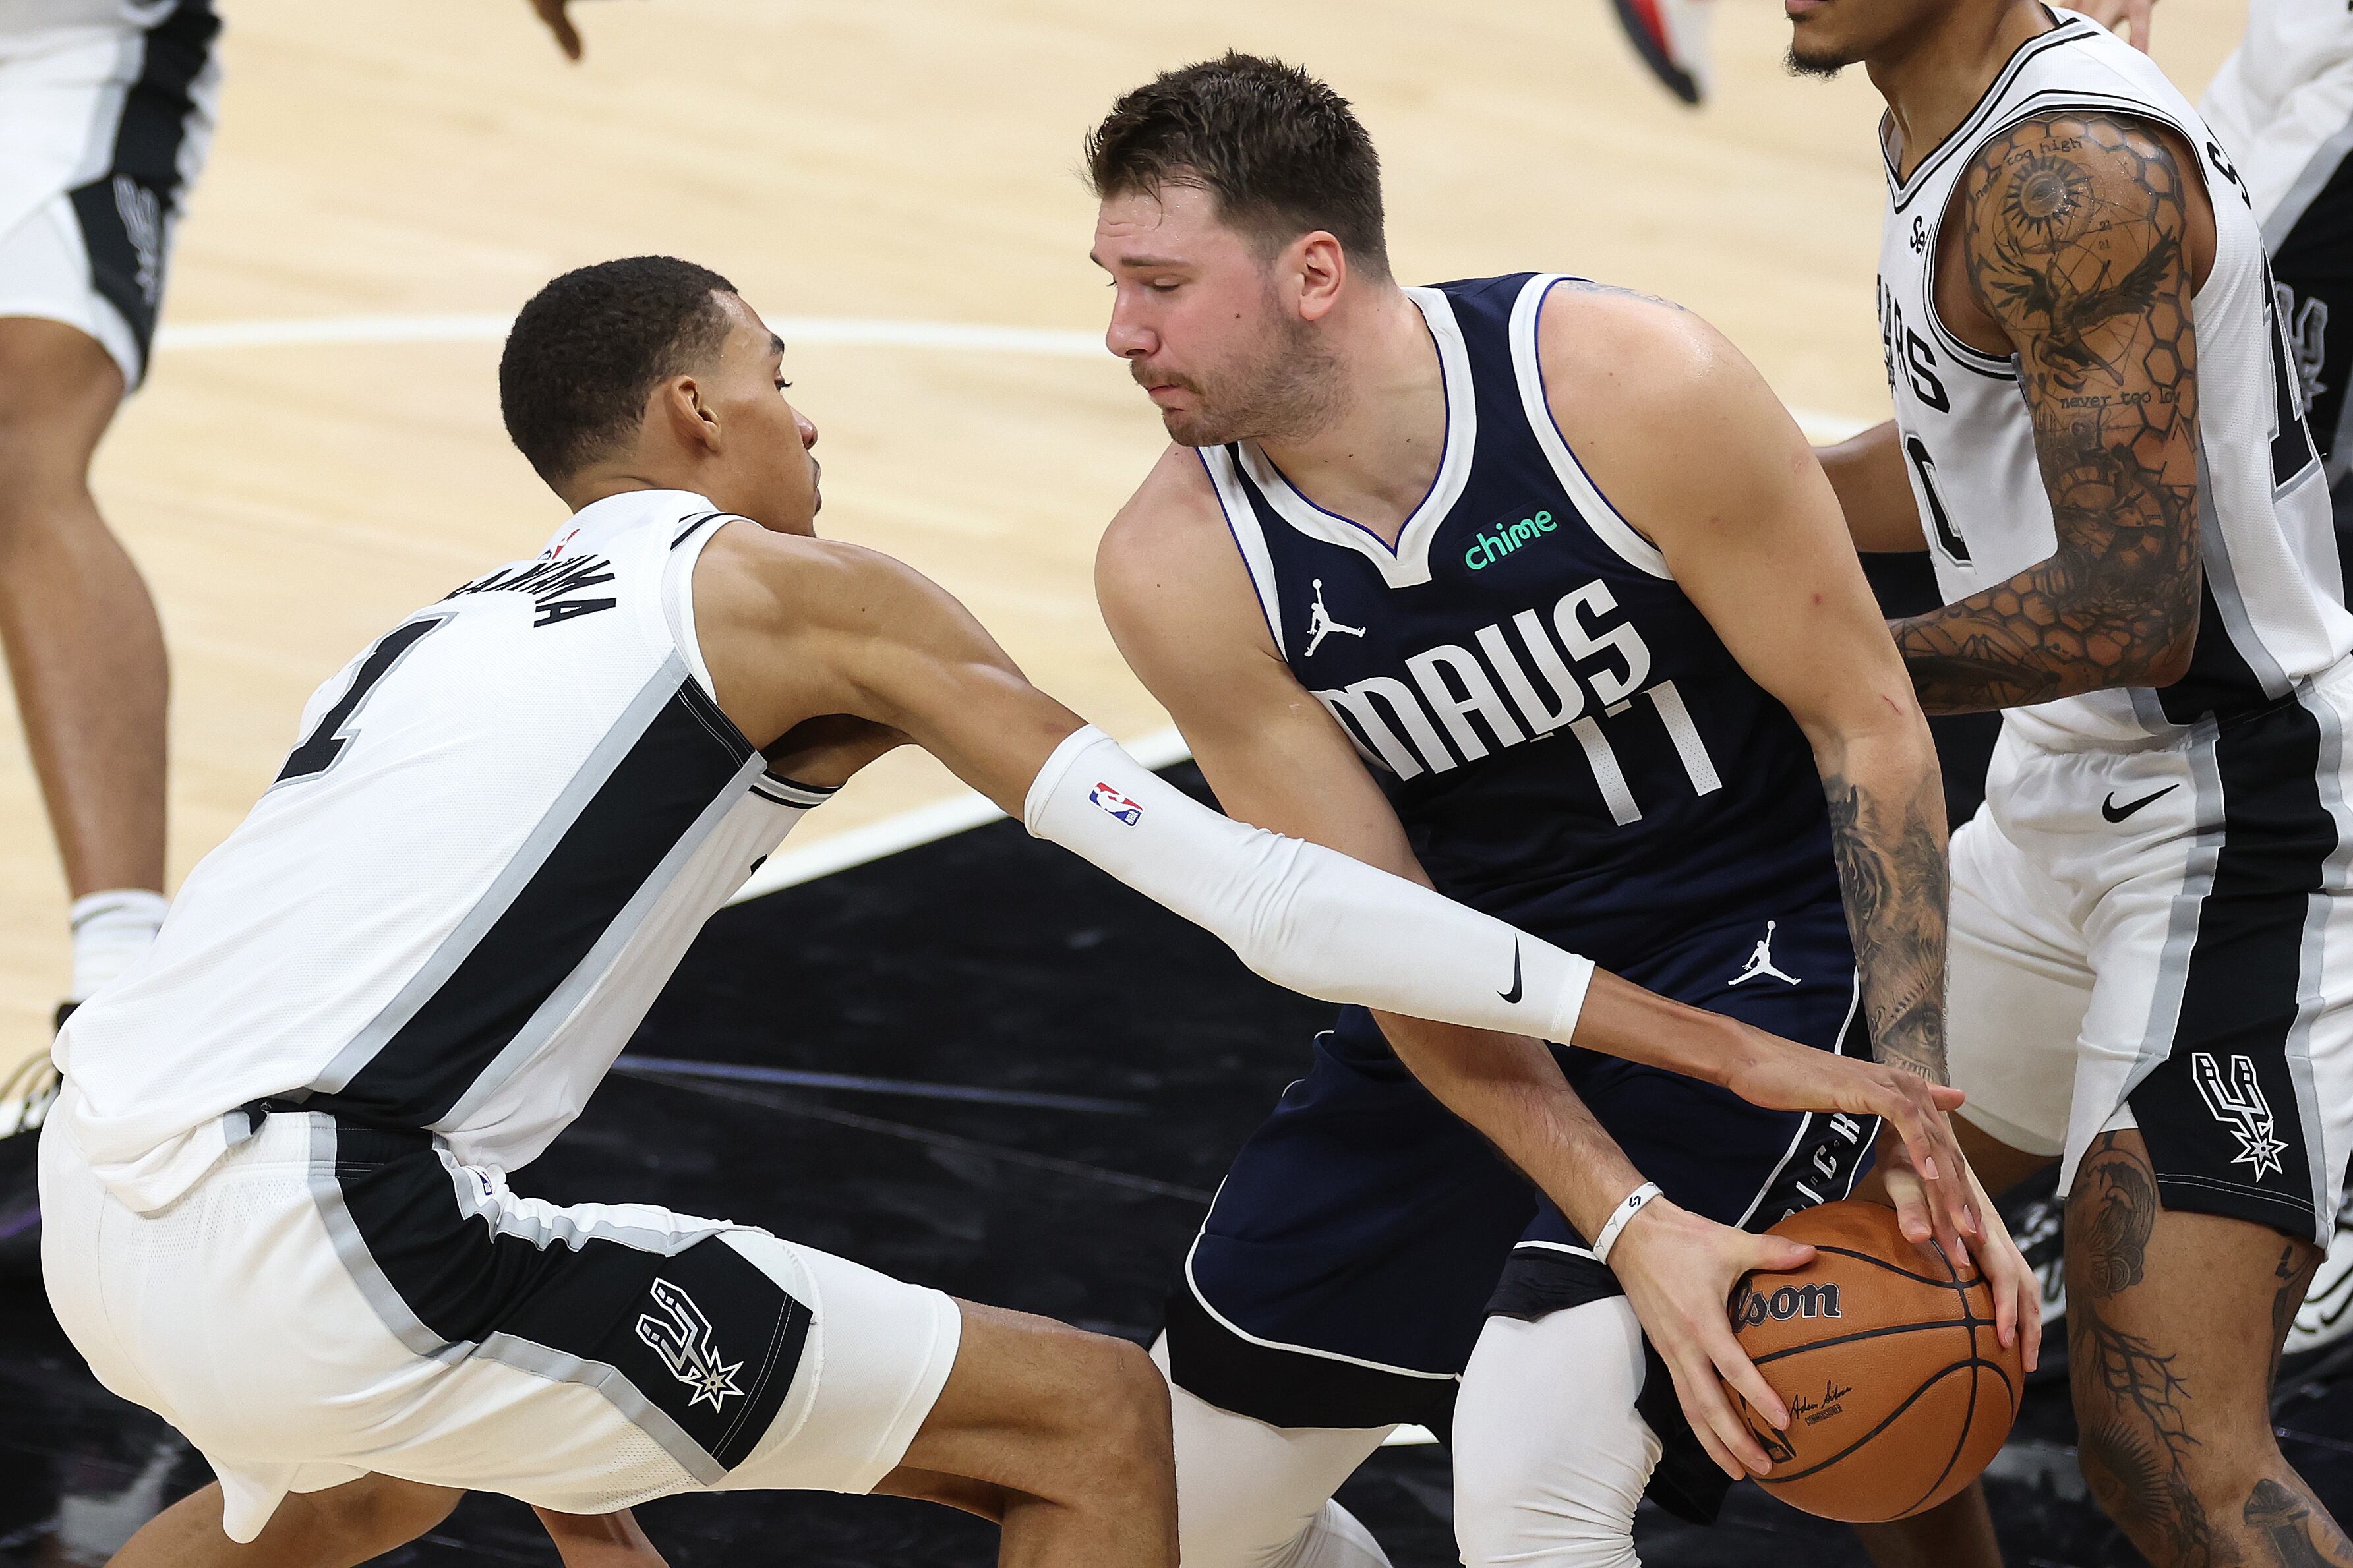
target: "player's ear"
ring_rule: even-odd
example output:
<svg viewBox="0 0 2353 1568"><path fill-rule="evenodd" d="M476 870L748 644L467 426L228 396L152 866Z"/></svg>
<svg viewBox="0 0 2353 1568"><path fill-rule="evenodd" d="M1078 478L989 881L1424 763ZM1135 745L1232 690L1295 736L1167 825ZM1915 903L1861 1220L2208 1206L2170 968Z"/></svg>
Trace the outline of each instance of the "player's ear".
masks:
<svg viewBox="0 0 2353 1568"><path fill-rule="evenodd" d="M1297 308L1303 320L1319 321L1335 307L1347 275L1347 259L1340 241L1328 232L1318 230L1302 237L1289 248L1295 258L1293 268L1299 293Z"/></svg>
<svg viewBox="0 0 2353 1568"><path fill-rule="evenodd" d="M657 386L654 395L656 416L665 420L675 438L686 447L715 454L723 442L717 413L704 388L694 377L682 375L670 378Z"/></svg>

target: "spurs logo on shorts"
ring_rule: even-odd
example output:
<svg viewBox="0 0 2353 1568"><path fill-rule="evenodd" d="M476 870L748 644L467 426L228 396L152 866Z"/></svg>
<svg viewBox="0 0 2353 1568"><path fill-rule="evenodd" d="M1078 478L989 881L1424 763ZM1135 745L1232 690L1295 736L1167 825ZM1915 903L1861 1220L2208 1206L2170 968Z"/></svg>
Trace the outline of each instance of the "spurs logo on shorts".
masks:
<svg viewBox="0 0 2353 1568"><path fill-rule="evenodd" d="M2282 1158L2288 1146L2274 1136L2274 1117L2260 1086L2253 1058L2241 1053L2232 1056L2228 1083L2213 1054L2200 1050L2192 1058L2193 1075L2205 1105L2217 1121L2232 1129L2240 1142L2240 1152L2232 1157L2232 1163L2252 1165L2256 1180L2284 1171Z"/></svg>
<svg viewBox="0 0 2353 1568"><path fill-rule="evenodd" d="M640 1315L635 1327L638 1339L659 1353L675 1378L693 1390L689 1406L707 1401L717 1410L727 1397L744 1394L733 1380L743 1363L723 1363L715 1345L712 1325L686 1291L667 1280L657 1278L649 1289L654 1300L666 1316Z"/></svg>

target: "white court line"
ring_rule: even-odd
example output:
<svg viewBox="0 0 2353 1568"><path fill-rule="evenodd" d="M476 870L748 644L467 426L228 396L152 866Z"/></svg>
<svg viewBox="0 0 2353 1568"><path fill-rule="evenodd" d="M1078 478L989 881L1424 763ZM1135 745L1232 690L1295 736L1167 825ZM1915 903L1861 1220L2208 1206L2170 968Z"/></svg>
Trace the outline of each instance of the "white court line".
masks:
<svg viewBox="0 0 2353 1568"><path fill-rule="evenodd" d="M271 320L164 325L155 337L158 351L272 347L502 342L513 318L501 315L427 315ZM1072 358L1109 358L1102 335L1086 331L932 321L838 318L770 319L770 328L789 345L814 343L996 353Z"/></svg>
<svg viewBox="0 0 2353 1568"><path fill-rule="evenodd" d="M316 318L166 324L156 334L155 348L169 352L272 347L385 345L501 342L512 321L509 315L480 314ZM845 318L773 318L769 325L786 343L892 347L953 352L980 352L1074 359L1108 357L1102 337L1088 331L937 321ZM968 791L771 858L729 901L738 903L984 825L1004 815L982 796ZM1155 770L1186 760L1189 753L1172 728L1140 739L1127 749ZM1810 440L1842 440L1868 426L1866 422L1817 411L1791 410Z"/></svg>
<svg viewBox="0 0 2353 1568"><path fill-rule="evenodd" d="M486 315L368 316L164 324L154 342L158 351L303 346L338 346L501 342L513 318ZM788 343L892 347L952 352L976 352L1078 359L1109 357L1101 335L1090 331L923 321L843 318L773 318L769 325ZM1835 442L1859 432L1870 423L1819 411L1795 409L1791 411L1810 439Z"/></svg>

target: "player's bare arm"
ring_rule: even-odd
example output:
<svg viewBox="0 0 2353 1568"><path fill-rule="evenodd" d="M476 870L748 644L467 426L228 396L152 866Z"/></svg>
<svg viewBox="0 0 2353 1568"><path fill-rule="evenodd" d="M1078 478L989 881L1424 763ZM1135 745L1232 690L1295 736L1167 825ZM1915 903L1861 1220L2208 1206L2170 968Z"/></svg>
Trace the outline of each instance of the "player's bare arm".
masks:
<svg viewBox="0 0 2353 1568"><path fill-rule="evenodd" d="M1893 626L1923 704L1933 711L1965 711L2024 705L2113 687L2164 687L2186 674L2198 631L2200 594L2196 352L2190 306L2200 249L2211 252L2212 217L2193 166L2146 124L2093 114L2029 120L1988 145L1957 195L1960 287L1944 290L1951 327L2015 354L2056 523L2057 550L2047 561L1957 603Z"/></svg>
<svg viewBox="0 0 2353 1568"><path fill-rule="evenodd" d="M1788 414L1739 353L1697 318L1624 291L1562 285L1547 300L1540 329L1551 407L1605 494L1661 549L1675 576L1748 674L1792 712L1812 743L1830 805L1835 850L1875 1047L1883 1058L1939 1082L1947 1078L1942 1013L1946 896L1944 805L1932 742L1841 527L1834 499ZM1712 456L1708 464L1660 464L1652 432L1674 427Z"/></svg>
<svg viewBox="0 0 2353 1568"><path fill-rule="evenodd" d="M1837 866L1873 1043L1880 1059L1937 1082L1945 1080L1946 816L1934 745L1841 524L1836 500L1792 420L1752 366L1710 326L1680 310L1623 290L1564 284L1546 301L1539 336L1552 411L1603 491L1653 540L1682 587L1753 679L1788 709L1808 735L1822 776ZM2000 1296L2004 1332L2035 1324L2035 1284L1971 1178L1950 1223L1977 1245L2009 1289ZM1890 1184L1914 1239L1962 1240L1903 1183ZM1706 465L1658 463L1652 431L1674 427L1712 456Z"/></svg>
<svg viewBox="0 0 2353 1568"><path fill-rule="evenodd" d="M1838 500L1855 550L1864 552L1918 552L1928 548L1917 505L1905 468L1900 434L1894 420L1885 421L1841 442L1816 449L1815 454Z"/></svg>
<svg viewBox="0 0 2353 1568"><path fill-rule="evenodd" d="M1479 1027L1524 1020L1535 1030L1573 1029L1586 995L1591 963L1403 879L1309 844L1242 826L1187 799L1032 685L959 602L908 566L870 550L744 523L728 523L706 548L695 572L697 634L724 712L798 783L831 785L894 744L914 742L1027 826L1223 939L1255 972L1307 995L1377 1007L1403 1005ZM1834 1087L1849 1098L1890 1104L1929 1149L1948 1133L1940 1101L1917 1100L1902 1085L1848 1077Z"/></svg>
<svg viewBox="0 0 2353 1568"><path fill-rule="evenodd" d="M1176 719L1224 807L1239 818L1324 845L1415 880L1427 880L1391 809L1342 731L1277 656L1195 456L1173 447L1109 531L1098 561L1098 595L1124 655ZM1565 1081L1548 1049L1536 1041L1384 1013L1376 1016L1399 1057L1439 1099L1497 1145L1589 1235L1642 1178ZM1756 1239L1656 1202L1622 1236L1611 1261L1675 1375L1694 1427L1729 1471L1731 1455L1754 1463L1751 1441L1723 1404L1719 1375L1754 1400L1755 1373L1721 1329L1722 1289ZM1820 1076L1838 1061L1712 1014L1679 1005L1601 972L1590 989L1574 1043L1707 1078L1762 1104L1795 1106L1825 1090Z"/></svg>

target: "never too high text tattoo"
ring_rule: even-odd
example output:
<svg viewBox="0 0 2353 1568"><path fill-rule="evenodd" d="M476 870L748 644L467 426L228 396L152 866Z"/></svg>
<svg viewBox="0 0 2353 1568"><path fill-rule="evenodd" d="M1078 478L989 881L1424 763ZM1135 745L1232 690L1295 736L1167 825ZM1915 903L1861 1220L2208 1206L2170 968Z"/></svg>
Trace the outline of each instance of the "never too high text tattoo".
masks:
<svg viewBox="0 0 2353 1568"><path fill-rule="evenodd" d="M1963 253L1971 295L2013 343L2055 524L2056 551L2049 560L1951 605L1892 626L1924 704L1932 711L1962 711L2024 705L2102 689L2157 684L2160 671L2178 671L2197 632L2200 586L2198 526L2197 391L2185 183L2197 177L2165 141L2137 122L2092 114L2029 120L1995 139L1976 158L1962 183Z"/></svg>

